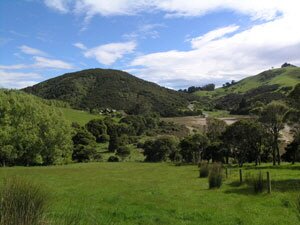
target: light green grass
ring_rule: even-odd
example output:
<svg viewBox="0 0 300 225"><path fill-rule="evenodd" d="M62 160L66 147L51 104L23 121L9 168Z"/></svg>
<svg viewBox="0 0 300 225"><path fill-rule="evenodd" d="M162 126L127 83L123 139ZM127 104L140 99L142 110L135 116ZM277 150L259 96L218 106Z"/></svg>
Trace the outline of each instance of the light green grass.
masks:
<svg viewBox="0 0 300 225"><path fill-rule="evenodd" d="M72 122L76 122L80 124L80 125L84 125L88 122L93 119L102 118L104 117L100 115L98 115L90 114L89 112L78 110L67 108L60 108L61 112L62 110L63 115L66 119L72 123Z"/></svg>
<svg viewBox="0 0 300 225"><path fill-rule="evenodd" d="M297 84L300 83L300 68L298 67L290 67L286 68L280 68L274 69L271 71L275 76L265 80L266 81L261 81L260 79L263 75L259 74L255 76L251 76L241 80L237 84L227 88L218 88L213 91L200 91L194 93L197 95L203 97L207 97L213 99L218 98L230 93L244 93L252 89L257 88L263 85L272 85L277 84L281 86L279 87L293 87Z"/></svg>
<svg viewBox="0 0 300 225"><path fill-rule="evenodd" d="M300 189L300 168L299 164L292 167L285 165L279 168L274 168L268 164L262 166L263 172L270 171L273 181L273 191L270 195L266 193L255 195L251 189L244 185L240 186L234 185L238 179L238 168L231 169L229 179L225 180L223 186L216 190L209 190L207 178L198 178L199 172L196 166L176 166L166 163L143 163L126 162L122 163L99 163L73 164L65 166L0 168L0 182L6 177L17 175L42 183L47 187L52 198L51 206L48 213L48 218L53 218L58 224L63 225L66 217L76 217L76 225L102 224L129 225L137 224L148 225L152 224L171 225L183 224L196 225L202 224L231 225L243 224L247 225L258 224L279 225L300 224L293 202ZM247 171L256 172L254 168L248 168Z"/></svg>

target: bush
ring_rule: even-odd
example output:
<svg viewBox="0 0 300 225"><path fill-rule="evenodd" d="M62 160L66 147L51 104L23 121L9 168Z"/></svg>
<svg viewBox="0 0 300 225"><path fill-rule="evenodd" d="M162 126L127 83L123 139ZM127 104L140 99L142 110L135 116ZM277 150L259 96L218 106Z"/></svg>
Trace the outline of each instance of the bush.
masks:
<svg viewBox="0 0 300 225"><path fill-rule="evenodd" d="M296 198L296 209L299 215L300 218L300 193Z"/></svg>
<svg viewBox="0 0 300 225"><path fill-rule="evenodd" d="M209 167L208 163L201 163L200 167L200 171L198 172L200 172L199 177L202 178L208 177L209 173Z"/></svg>
<svg viewBox="0 0 300 225"><path fill-rule="evenodd" d="M222 165L219 163L214 163L211 167L211 168L208 179L209 183L209 187L210 189L215 188L220 188L222 184L222 180L223 178L222 174L223 170L222 169Z"/></svg>
<svg viewBox="0 0 300 225"><path fill-rule="evenodd" d="M105 143L109 141L110 139L109 135L105 134L104 134L100 135L100 136L96 138L96 142L99 143Z"/></svg>
<svg viewBox="0 0 300 225"><path fill-rule="evenodd" d="M108 158L108 162L119 162L120 161L118 157L116 156L111 156Z"/></svg>
<svg viewBox="0 0 300 225"><path fill-rule="evenodd" d="M123 159L130 155L130 148L126 146L120 146L119 148L118 146L117 153L115 153Z"/></svg>
<svg viewBox="0 0 300 225"><path fill-rule="evenodd" d="M44 224L44 216L46 208L48 201L48 196L46 192L39 186L28 181L17 177L12 177L14 178L9 178L4 181L4 185L0 193L0 225L37 225Z"/></svg>
<svg viewBox="0 0 300 225"><path fill-rule="evenodd" d="M264 183L265 183L261 170L257 175L253 177L252 186L253 184L254 191L255 193L259 193L263 192L264 188L265 188Z"/></svg>

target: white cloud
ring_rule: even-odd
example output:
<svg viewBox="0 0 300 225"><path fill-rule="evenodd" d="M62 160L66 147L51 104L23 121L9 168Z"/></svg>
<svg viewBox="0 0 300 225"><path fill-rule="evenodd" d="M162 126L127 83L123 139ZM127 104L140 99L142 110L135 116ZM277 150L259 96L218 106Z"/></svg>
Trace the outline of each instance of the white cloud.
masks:
<svg viewBox="0 0 300 225"><path fill-rule="evenodd" d="M280 0L214 0L207 1L193 0L138 0L140 1L132 0L120 0L106 1L84 0L45 0L45 4L49 7L62 12L66 12L71 11L78 14L83 14L88 18L90 18L97 14L104 16L127 15L134 15L143 12L164 11L168 17L179 16L201 16L207 13L218 10L227 9L237 11L241 13L249 15L254 19L260 19L269 20L275 18L280 11L281 13L281 6L283 5L297 2L297 0L284 1Z"/></svg>
<svg viewBox="0 0 300 225"><path fill-rule="evenodd" d="M194 38L191 39L191 43L192 47L197 49L210 42L219 38L221 38L228 34L232 33L238 30L240 26L236 26L232 25L233 26L229 26L217 29L214 30L209 32L202 36Z"/></svg>
<svg viewBox="0 0 300 225"><path fill-rule="evenodd" d="M34 56L33 59L34 59L34 63L30 64L24 64L6 65L0 65L0 69L6 70L10 70L29 69L38 69L42 68L53 69L73 69L74 67L72 64L65 62L61 60L55 59L51 59L39 56Z"/></svg>
<svg viewBox="0 0 300 225"><path fill-rule="evenodd" d="M82 50L86 50L87 48L85 45L79 42L75 43L72 45Z"/></svg>
<svg viewBox="0 0 300 225"><path fill-rule="evenodd" d="M68 12L68 4L69 0L44 0L44 3L50 8L52 8L63 13L64 13Z"/></svg>
<svg viewBox="0 0 300 225"><path fill-rule="evenodd" d="M19 49L20 49L22 53L30 55L38 55L44 56L48 55L44 52L38 49L37 49L24 45L20 46Z"/></svg>
<svg viewBox="0 0 300 225"><path fill-rule="evenodd" d="M16 64L14 65L0 65L0 69L11 69L15 70L20 69L28 68L28 65L22 64Z"/></svg>
<svg viewBox="0 0 300 225"><path fill-rule="evenodd" d="M61 69L71 69L75 67L72 64L65 62L61 60L45 58L46 57L35 56L34 58L35 62L32 66L35 68L44 68Z"/></svg>
<svg viewBox="0 0 300 225"><path fill-rule="evenodd" d="M11 88L22 88L36 84L41 78L41 77L39 74L35 73L30 73L14 72L10 72L2 70L0 70L0 87Z"/></svg>
<svg viewBox="0 0 300 225"><path fill-rule="evenodd" d="M294 9L287 10L282 16L271 21L256 25L249 29L238 32L230 36L225 36L232 32L236 32L239 27L233 26L219 28L201 36L191 39L191 49L187 51L181 51L173 50L165 52L159 52L136 57L131 63L130 71L146 79L163 84L168 84L181 78L190 81L206 83L209 82L220 82L220 80L239 79L260 72L273 66L279 66L286 61L300 65L300 29L298 25L299 17L296 6Z"/></svg>
<svg viewBox="0 0 300 225"><path fill-rule="evenodd" d="M103 64L106 65L110 65L117 61L119 59L120 59L126 54L132 53L136 47L136 43L132 41L129 42L111 43L103 45L98 46L87 50L84 52L84 56L88 58L95 58L98 62Z"/></svg>

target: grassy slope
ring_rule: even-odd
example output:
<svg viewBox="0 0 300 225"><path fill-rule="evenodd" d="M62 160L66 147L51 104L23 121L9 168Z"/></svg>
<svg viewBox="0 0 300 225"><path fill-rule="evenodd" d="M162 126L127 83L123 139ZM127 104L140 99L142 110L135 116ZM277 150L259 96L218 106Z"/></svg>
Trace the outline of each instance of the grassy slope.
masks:
<svg viewBox="0 0 300 225"><path fill-rule="evenodd" d="M91 114L85 111L78 110L67 108L60 108L61 111L63 115L68 121L72 122L76 122L80 124L80 125L84 125L88 122L93 119L99 118L103 118L103 116L99 115L97 115Z"/></svg>
<svg viewBox="0 0 300 225"><path fill-rule="evenodd" d="M201 96L206 96L211 98L220 97L230 93L245 93L245 92L263 85L270 85L277 84L283 87L294 87L298 83L300 83L300 67L288 67L286 68L281 68L275 69L261 73L255 76L248 77L240 81L235 85L228 88L219 88L212 92L204 91L199 91L194 94ZM270 75L266 80L261 79L266 73Z"/></svg>
<svg viewBox="0 0 300 225"><path fill-rule="evenodd" d="M208 190L207 178L198 179L198 169L194 166L184 166L178 167L165 163L90 163L86 164L74 164L66 166L38 167L28 167L0 168L0 180L7 176L18 175L40 182L48 188L53 200L49 209L49 217L56 218L57 224L65 224L62 218L70 218L75 217L76 225L103 224L120 224L124 225L141 224L145 225L154 224L170 225L183 224L214 224L231 225L244 224L251 225L255 224L282 225L300 223L293 204L296 195L300 188L300 171L299 164L293 167L284 165L277 169L272 167L267 169L271 172L273 183L273 191L271 195L265 193L257 195L253 194L252 190L245 186L235 187L232 183L238 180L238 169L230 170L230 177L219 190ZM250 172L256 172L252 168Z"/></svg>

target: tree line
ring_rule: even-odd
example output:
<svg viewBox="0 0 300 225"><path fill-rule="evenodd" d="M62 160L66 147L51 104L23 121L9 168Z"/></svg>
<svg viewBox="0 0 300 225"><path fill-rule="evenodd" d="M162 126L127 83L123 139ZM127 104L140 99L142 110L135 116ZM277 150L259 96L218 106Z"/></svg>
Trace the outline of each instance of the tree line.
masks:
<svg viewBox="0 0 300 225"><path fill-rule="evenodd" d="M188 131L183 132L185 128L170 122L161 121L157 114L151 113L140 115L127 115L120 119L114 118L108 116L101 119L93 119L83 126L76 123L71 124L64 119L60 111L55 107L46 104L38 98L21 92L15 91L0 90L0 165L42 165L63 164L73 162L79 162L98 161L102 160L102 153L97 150L97 144L102 143L107 143L107 151L114 153L117 157L111 160L123 159L131 155L130 144L139 147L145 156L145 161L154 162L171 160L172 161L188 163L196 163L204 160L227 163L231 162L237 163L241 166L248 161L257 163L273 161L273 165L280 164L282 160L294 162L300 160L300 120L299 108L292 109L283 103L273 102L265 106L261 105L251 111L256 116L238 121L229 126L224 121L213 118L207 118L207 123L203 131L188 135ZM292 128L293 140L287 147L283 155L279 152L280 132L287 125ZM181 132L181 138L172 135ZM147 141L141 141L142 136Z"/></svg>

